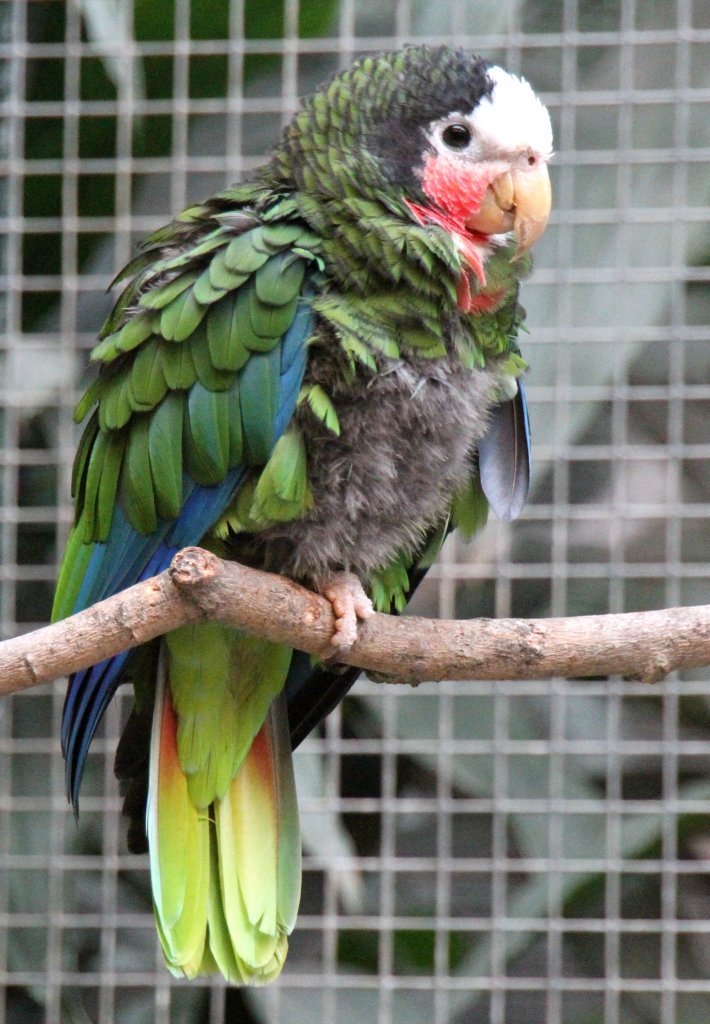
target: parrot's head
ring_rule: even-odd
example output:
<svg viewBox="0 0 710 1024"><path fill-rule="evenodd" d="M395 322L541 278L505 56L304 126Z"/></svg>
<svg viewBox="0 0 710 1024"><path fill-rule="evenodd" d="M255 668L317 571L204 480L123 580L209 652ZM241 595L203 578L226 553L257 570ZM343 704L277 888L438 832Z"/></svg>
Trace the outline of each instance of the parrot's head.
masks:
<svg viewBox="0 0 710 1024"><path fill-rule="evenodd" d="M526 81L466 51L444 47L415 46L361 60L333 78L309 100L285 132L275 159L300 189L329 201L366 199L402 201L416 220L438 223L464 241L483 242L514 231L517 242L516 256L527 250L544 231L550 212L551 196L547 165L552 153L552 132L549 114Z"/></svg>

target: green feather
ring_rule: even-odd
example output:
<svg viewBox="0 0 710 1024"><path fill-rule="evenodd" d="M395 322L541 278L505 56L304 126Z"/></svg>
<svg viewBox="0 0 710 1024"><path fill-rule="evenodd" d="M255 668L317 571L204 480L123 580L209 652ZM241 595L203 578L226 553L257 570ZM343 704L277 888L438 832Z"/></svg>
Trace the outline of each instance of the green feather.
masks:
<svg viewBox="0 0 710 1024"><path fill-rule="evenodd" d="M229 464L229 421L228 398L226 393L209 391L198 380L189 391L188 401L184 406L184 451L186 467L197 483L208 486L217 484L225 478Z"/></svg>
<svg viewBox="0 0 710 1024"><path fill-rule="evenodd" d="M298 404L307 403L318 420L322 422L324 426L338 436L340 435L340 426L336 410L330 398L320 384L312 384L302 387L298 399Z"/></svg>
<svg viewBox="0 0 710 1024"><path fill-rule="evenodd" d="M228 422L228 462L230 469L237 466L242 462L243 451L242 423L240 401L240 384L239 377L235 376L233 381L226 394L226 399Z"/></svg>
<svg viewBox="0 0 710 1024"><path fill-rule="evenodd" d="M189 289L184 291L162 310L160 321L160 331L165 340L176 341L183 341L193 333L201 321L207 311L208 307L202 305L195 299L193 291Z"/></svg>
<svg viewBox="0 0 710 1024"><path fill-rule="evenodd" d="M177 256L166 260L162 260L155 264L154 270L161 273L182 268L199 257L209 253L225 245L226 241L224 230L220 227L203 238L201 242Z"/></svg>
<svg viewBox="0 0 710 1024"><path fill-rule="evenodd" d="M261 239L265 245L269 246L276 251L285 248L295 241L305 236L312 238L316 237L309 234L300 223L277 223L262 227L261 232Z"/></svg>
<svg viewBox="0 0 710 1024"><path fill-rule="evenodd" d="M162 359L162 347L158 338L154 337L141 347L132 363L130 378L130 388L133 399L139 411L145 411L156 406L165 394L168 386L163 372Z"/></svg>
<svg viewBox="0 0 710 1024"><path fill-rule="evenodd" d="M284 335L293 321L297 306L299 297L296 293L285 305L267 305L258 298L256 287L251 287L248 291L250 322L253 334L245 344L253 350L262 351L269 348Z"/></svg>
<svg viewBox="0 0 710 1024"><path fill-rule="evenodd" d="M267 225L274 221L282 221L283 219L298 215L298 205L295 196L291 195L280 197L278 202L274 203L265 209L261 214L261 219L262 223Z"/></svg>
<svg viewBox="0 0 710 1024"><path fill-rule="evenodd" d="M98 513L97 508L97 501L106 452L108 447L110 434L104 431L99 431L93 444L87 468L84 490L82 519L83 525L83 539L86 544L92 543L96 539Z"/></svg>
<svg viewBox="0 0 710 1024"><path fill-rule="evenodd" d="M197 373L194 364L191 345L187 343L178 344L165 343L161 344L161 364L166 383L171 390L185 390L191 387L197 378Z"/></svg>
<svg viewBox="0 0 710 1024"><path fill-rule="evenodd" d="M122 368L106 385L99 402L99 423L102 430L109 430L120 429L128 423L134 411L131 404L130 383L130 369Z"/></svg>
<svg viewBox="0 0 710 1024"><path fill-rule="evenodd" d="M278 408L280 365L280 353L277 347L266 353L257 353L251 357L241 372L239 392L243 432L244 454L247 465L258 465L266 462L270 454L273 441L273 427Z"/></svg>
<svg viewBox="0 0 710 1024"><path fill-rule="evenodd" d="M143 251L138 254L123 267L110 283L109 289L113 289L130 278L136 278L143 279L146 277L150 277L150 273L155 263L155 253L152 251ZM149 239L144 239L140 246L143 248L149 243Z"/></svg>
<svg viewBox="0 0 710 1024"><path fill-rule="evenodd" d="M119 296L111 312L104 323L98 336L100 341L104 339L111 334L116 333L128 315L129 309L135 305L138 300L144 280L148 275L140 275L129 283Z"/></svg>
<svg viewBox="0 0 710 1024"><path fill-rule="evenodd" d="M262 228L257 228L240 235L229 243L224 254L224 263L227 269L234 273L248 275L260 268L269 259L269 253L255 249L254 242L260 238L263 230Z"/></svg>
<svg viewBox="0 0 710 1024"><path fill-rule="evenodd" d="M168 394L150 417L148 435L148 444L151 472L154 481L156 509L158 515L164 519L173 519L179 514L182 503L182 464L183 396L178 394Z"/></svg>
<svg viewBox="0 0 710 1024"><path fill-rule="evenodd" d="M208 895L207 912L209 936L209 959L213 958L215 966L212 970L218 969L230 984L241 986L248 983L248 973L242 969L241 961L238 962L225 916L224 901L220 879L220 867L218 855L218 843L217 832L213 821L210 821L211 860L210 865L210 883ZM203 962L201 973L210 973L210 967Z"/></svg>
<svg viewBox="0 0 710 1024"><path fill-rule="evenodd" d="M82 489L84 482L84 476L90 454L99 429L97 412L94 412L81 437L72 468L71 489L71 496L77 500L76 517L80 514L81 510L80 506L83 501Z"/></svg>
<svg viewBox="0 0 710 1024"><path fill-rule="evenodd" d="M216 290L233 290L241 286L248 278L250 274L234 271L228 268L226 262L226 249L222 250L213 257L208 269L208 275L211 286Z"/></svg>
<svg viewBox="0 0 710 1024"><path fill-rule="evenodd" d="M210 305L223 297L227 293L228 288L218 288L213 285L210 279L210 268L208 266L196 281L193 287L193 294L196 300L201 304L206 305Z"/></svg>
<svg viewBox="0 0 710 1024"><path fill-rule="evenodd" d="M77 598L83 585L86 572L94 550L93 544L84 543L83 519L79 518L75 526L70 533L56 588L51 617L51 621L56 622L74 613Z"/></svg>
<svg viewBox="0 0 710 1024"><path fill-rule="evenodd" d="M215 835L218 851L220 888L218 902L210 900L208 912L210 931L217 935L217 942L211 942L215 958L230 977L248 984L264 984L280 974L287 952L287 936L294 926L300 895L301 863L299 823L285 704L278 698L272 705L263 727L224 798L214 803Z"/></svg>
<svg viewBox="0 0 710 1024"><path fill-rule="evenodd" d="M350 335L341 340L341 345L344 351L350 358L351 363L354 369L354 362L357 361L376 373L377 369L377 363L373 355L366 345L354 336Z"/></svg>
<svg viewBox="0 0 710 1024"><path fill-rule="evenodd" d="M280 522L292 520L313 506L313 496L307 479L307 459L305 442L300 431L292 427L279 438L257 484L251 514L257 520Z"/></svg>
<svg viewBox="0 0 710 1024"><path fill-rule="evenodd" d="M222 797L247 753L254 737L261 727L272 700L282 689L292 656L291 650L257 637L249 636L217 623L199 623L178 628L166 635L170 686L179 720L178 745L180 763L187 776L191 799L198 808L206 808L217 797Z"/></svg>
<svg viewBox="0 0 710 1024"><path fill-rule="evenodd" d="M74 417L75 422L79 423L85 418L89 411L95 403L103 394L108 383L108 378L100 374L88 388L80 400L75 410Z"/></svg>
<svg viewBox="0 0 710 1024"><path fill-rule="evenodd" d="M370 578L370 595L376 610L391 614L393 609L401 613L406 606L409 596L410 587L409 570L411 566L411 556L400 553L383 569L372 574Z"/></svg>
<svg viewBox="0 0 710 1024"><path fill-rule="evenodd" d="M107 541L113 518L126 440L125 430L119 432L111 432L103 466L97 501L97 516L94 540L102 543Z"/></svg>
<svg viewBox="0 0 710 1024"><path fill-rule="evenodd" d="M92 361L99 361L108 362L116 358L120 353L130 351L142 344L151 335L153 328L153 312L148 311L138 313L130 318L117 333L108 336L92 350L91 357Z"/></svg>
<svg viewBox="0 0 710 1024"><path fill-rule="evenodd" d="M299 294L305 271L305 262L300 259L294 258L292 254L282 254L271 259L255 273L255 293L260 302L268 305L281 306L288 304Z"/></svg>
<svg viewBox="0 0 710 1024"><path fill-rule="evenodd" d="M151 876L155 913L158 931L168 967L177 976L195 977L203 963L207 928L207 906L210 870L210 822L190 799L187 783L179 767L176 745L176 724L170 696L166 691L162 658L155 708L156 721L152 730L149 789L146 819L151 861Z"/></svg>
<svg viewBox="0 0 710 1024"><path fill-rule="evenodd" d="M252 517L252 512L257 479L253 476L247 476L242 483L230 505L221 517L210 530L210 535L222 540L227 539L231 533L247 532L251 533L258 532L266 526L263 520L257 520Z"/></svg>
<svg viewBox="0 0 710 1024"><path fill-rule="evenodd" d="M478 475L470 477L464 487L459 490L453 499L451 513L453 527L460 530L466 539L473 537L487 522L489 506L481 488L479 479Z"/></svg>
<svg viewBox="0 0 710 1024"><path fill-rule="evenodd" d="M153 532L157 527L155 496L149 457L149 417L143 415L135 418L128 434L123 471L121 475L121 499L124 511L129 521L139 533L146 535Z"/></svg>
<svg viewBox="0 0 710 1024"><path fill-rule="evenodd" d="M193 284L198 275L198 271L191 271L176 276L166 283L152 288L141 296L139 302L141 307L152 310L162 310Z"/></svg>
<svg viewBox="0 0 710 1024"><path fill-rule="evenodd" d="M208 331L203 321L190 340L190 344L195 368L199 381L208 389L214 391L226 390L232 383L235 375L234 371L227 371L216 368L212 360L212 351L208 341Z"/></svg>
<svg viewBox="0 0 710 1024"><path fill-rule="evenodd" d="M237 304L234 296L229 295L214 305L210 310L206 320L206 327L211 361L217 369L228 370L240 370L249 357L249 351L243 343L244 332L237 313Z"/></svg>

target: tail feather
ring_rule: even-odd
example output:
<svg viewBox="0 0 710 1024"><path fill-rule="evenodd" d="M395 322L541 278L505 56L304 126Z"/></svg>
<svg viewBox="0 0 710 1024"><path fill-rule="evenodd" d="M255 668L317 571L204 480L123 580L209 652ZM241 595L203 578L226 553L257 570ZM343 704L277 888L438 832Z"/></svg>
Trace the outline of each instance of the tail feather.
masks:
<svg viewBox="0 0 710 1024"><path fill-rule="evenodd" d="M280 697L272 705L266 720L247 757L224 798L214 803L222 898L227 926L238 959L262 975L277 974L286 952L286 937L294 926L300 893L300 838L291 753L284 702Z"/></svg>
<svg viewBox="0 0 710 1024"><path fill-rule="evenodd" d="M178 719L166 677L165 649L160 656L152 735L147 820L154 905L159 935L168 966L175 975L191 977L219 970L234 984L262 984L279 975L287 953L287 937L294 925L298 907L301 873L299 824L285 698L277 697L241 766L225 792L207 808L196 808L178 753Z"/></svg>
<svg viewBox="0 0 710 1024"><path fill-rule="evenodd" d="M163 670L164 657L161 655L151 746L151 759L147 816L147 829L150 853L152 886L156 921L167 963L173 974L195 977L202 962L206 937L206 908L209 883L209 821L206 814L198 811L189 799L186 778L179 765L177 750L177 720Z"/></svg>

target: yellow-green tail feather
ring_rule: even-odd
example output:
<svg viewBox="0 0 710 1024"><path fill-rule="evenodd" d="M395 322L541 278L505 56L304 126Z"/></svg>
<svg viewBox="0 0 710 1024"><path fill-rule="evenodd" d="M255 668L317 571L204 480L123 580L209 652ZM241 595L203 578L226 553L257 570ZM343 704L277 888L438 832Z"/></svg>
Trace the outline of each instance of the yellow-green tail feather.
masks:
<svg viewBox="0 0 710 1024"><path fill-rule="evenodd" d="M262 725L241 764L222 796L215 794L209 806L198 807L180 756L180 723L171 692L169 662L165 647L160 659L151 747L151 763L147 818L154 905L158 931L168 967L175 975L190 977L220 971L229 981L239 984L261 984L276 978L282 969L287 950L287 937L295 923L300 893L300 833L285 702L280 695L273 700ZM193 685L199 690L202 681L198 678Z"/></svg>

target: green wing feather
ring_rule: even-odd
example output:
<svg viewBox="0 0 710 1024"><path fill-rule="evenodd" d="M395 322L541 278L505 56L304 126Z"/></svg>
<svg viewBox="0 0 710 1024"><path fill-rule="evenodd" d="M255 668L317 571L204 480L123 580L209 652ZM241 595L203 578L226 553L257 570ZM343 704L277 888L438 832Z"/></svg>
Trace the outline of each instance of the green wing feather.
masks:
<svg viewBox="0 0 710 1024"><path fill-rule="evenodd" d="M262 227L252 214L237 211L217 213L218 207L198 207L152 238L154 260L138 259L132 268L136 275L118 301L93 355L101 371L78 407L83 416L96 403L99 417L92 417L80 445L76 474L77 508L85 543L106 539L117 495L129 521L141 533L153 532L159 518L173 518L180 510L184 469L200 484L217 485L240 460L253 467L266 465L274 445L273 426L279 402L279 342L292 323L309 265L317 259L317 237L300 221L278 219L278 204L265 189L258 190L260 200L271 196L270 223ZM235 204L246 200L255 190L238 188L227 194ZM268 479L281 480L272 466ZM164 246L172 255L163 258Z"/></svg>

